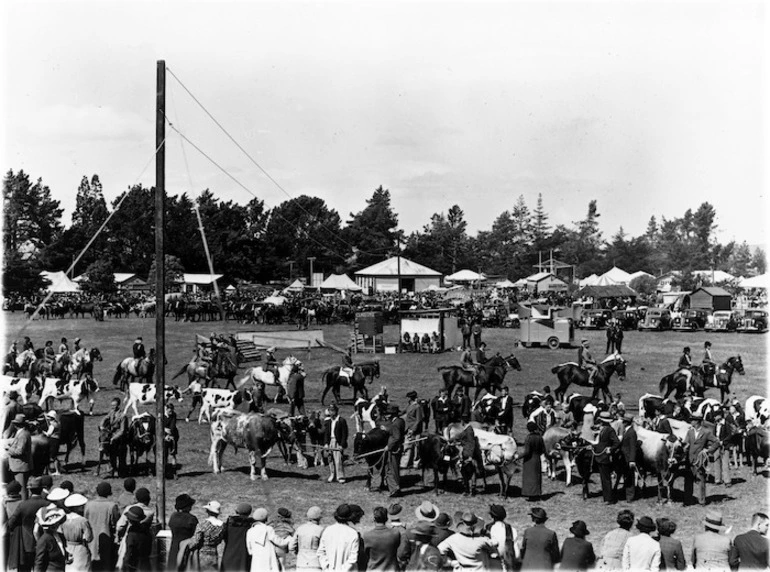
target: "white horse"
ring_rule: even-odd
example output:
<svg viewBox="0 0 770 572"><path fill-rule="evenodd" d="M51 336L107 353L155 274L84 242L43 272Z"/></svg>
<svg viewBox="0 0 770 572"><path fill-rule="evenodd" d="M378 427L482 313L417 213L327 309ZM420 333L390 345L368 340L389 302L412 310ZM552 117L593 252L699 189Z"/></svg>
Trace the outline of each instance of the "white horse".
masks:
<svg viewBox="0 0 770 572"><path fill-rule="evenodd" d="M280 385L286 393L288 390L287 385L289 377L295 367L302 368L302 362L292 355L288 355L283 361L281 365L276 368L278 374L277 379L275 374L272 370L263 368L262 366L252 367L246 371L246 375L239 383L238 387L242 387L246 383L260 381L266 385Z"/></svg>

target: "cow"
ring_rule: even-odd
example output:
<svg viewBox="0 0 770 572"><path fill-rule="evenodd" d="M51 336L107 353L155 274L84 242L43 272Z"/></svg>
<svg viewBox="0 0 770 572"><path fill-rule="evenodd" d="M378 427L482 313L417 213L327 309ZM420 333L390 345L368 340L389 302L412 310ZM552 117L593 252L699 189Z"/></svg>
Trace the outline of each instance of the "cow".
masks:
<svg viewBox="0 0 770 572"><path fill-rule="evenodd" d="M326 464L325 452L323 450L325 439L324 414L320 411L316 410L311 412L308 418L308 427L307 434L310 440L311 446L314 450L314 466L319 466Z"/></svg>
<svg viewBox="0 0 770 572"><path fill-rule="evenodd" d="M308 468L308 462L304 452L305 437L308 431L309 425L309 421L308 417L303 415L295 416L291 416L281 409L272 408L267 411L267 415L273 417L276 421L279 434L278 446L287 465L291 459L291 453L294 452L297 462L298 467L303 470Z"/></svg>
<svg viewBox="0 0 770 572"><path fill-rule="evenodd" d="M386 386L381 386L380 392L370 400L359 397L354 404L354 412L351 417L355 420L356 432L363 432L365 429L365 424L369 424L369 429L375 428L377 420L380 419L384 411L388 404L388 395Z"/></svg>
<svg viewBox="0 0 770 572"><path fill-rule="evenodd" d="M637 457L637 466L643 479L642 486L644 487L647 472L657 475L657 503L665 503L671 500L671 485L674 479L675 473L680 463L685 460L685 452L683 444L678 440L657 432L649 430L637 425L635 429L639 446Z"/></svg>
<svg viewBox="0 0 770 572"><path fill-rule="evenodd" d="M51 454L50 438L44 435L34 432L31 436L31 476L39 476L48 473ZM0 474L5 475L10 475L7 453L0 456ZM3 442L2 450L5 453L6 447L11 443L9 438Z"/></svg>
<svg viewBox="0 0 770 572"><path fill-rule="evenodd" d="M209 461L215 474L222 472L222 455L227 445L231 444L235 448L244 447L249 451L250 471L250 477L252 481L257 480L257 471L258 465L262 480L268 479L264 460L281 437L276 420L271 416L258 413L250 413L246 414L234 412L220 411L215 416L210 428L211 446Z"/></svg>
<svg viewBox="0 0 770 572"><path fill-rule="evenodd" d="M156 400L156 385L148 383L129 383L126 398L125 408L123 413L126 414L132 405L135 416L139 415L137 404L147 405L154 404ZM165 394L165 401L168 402L173 399L177 399L180 404L183 400L180 389L175 386L165 386L164 390Z"/></svg>
<svg viewBox="0 0 770 572"><path fill-rule="evenodd" d="M40 393L41 385L37 378L25 378L2 375L0 378L0 392L3 396L15 390L20 397L23 405L34 395Z"/></svg>
<svg viewBox="0 0 770 572"><path fill-rule="evenodd" d="M384 480L387 467L387 451L386 449L389 438L389 432L379 428L374 428L365 433L361 432L356 433L353 443L354 456L358 459L363 459L368 466L366 483L365 487L372 492L372 480L375 474L379 472L380 480L378 490L382 490L385 486Z"/></svg>
<svg viewBox="0 0 770 572"><path fill-rule="evenodd" d="M665 399L661 396L649 393L645 393L640 397L638 407L639 415L644 419L653 419L656 415L657 410L662 404L664 408L663 412L667 417L673 415L675 407L677 403L670 399Z"/></svg>
<svg viewBox="0 0 770 572"><path fill-rule="evenodd" d="M528 419L532 412L533 412L540 407L543 396L540 392L534 391L526 395L523 401L522 406L522 413L524 419Z"/></svg>
<svg viewBox="0 0 770 572"><path fill-rule="evenodd" d="M100 390L98 383L91 376L87 376L81 379L71 379L63 384L58 378L45 378L42 391L38 402L48 410L52 400L60 401L66 399L71 399L73 403L73 411L80 412L79 407L80 403L87 400L89 404L89 415L93 415L94 399L94 394Z"/></svg>
<svg viewBox="0 0 770 572"><path fill-rule="evenodd" d="M751 462L753 469L753 476L758 476L758 461L759 457L764 458L765 466L770 458L770 430L763 427L755 427L750 428L746 436L746 452Z"/></svg>
<svg viewBox="0 0 770 572"><path fill-rule="evenodd" d="M511 479L515 471L514 463L518 458L517 445L513 437L486 431L471 423L473 427L475 436L478 440L482 453L484 464L494 466L500 480L500 496L506 497ZM460 424L450 424L444 431L444 437L451 441L466 427Z"/></svg>
<svg viewBox="0 0 770 572"><path fill-rule="evenodd" d="M433 434L428 434L424 438L418 445L421 470L421 479L424 484L425 480L425 470L432 470L434 477L434 491L436 495L443 494L439 484L439 475L443 475L443 488L445 493L447 486L447 475L449 470L458 459L459 455L457 447L451 444L440 436Z"/></svg>
<svg viewBox="0 0 770 572"><path fill-rule="evenodd" d="M149 455L151 451L154 457L156 456L156 445L155 434L156 420L154 416L144 411L141 415L137 414L129 421L127 440L129 455L129 467L136 468L142 455L145 455L145 461L149 464ZM150 468L154 474L156 460L154 458Z"/></svg>
<svg viewBox="0 0 770 572"><path fill-rule="evenodd" d="M445 434L449 443L457 447L458 453L456 463L462 480L464 496L475 495L478 477L482 476L485 491L487 486L483 452L473 426L469 424L459 432L446 428Z"/></svg>
<svg viewBox="0 0 770 572"><path fill-rule="evenodd" d="M471 419L487 427L494 427L500 413L499 398L491 394L486 394L474 404L471 414Z"/></svg>
<svg viewBox="0 0 770 572"><path fill-rule="evenodd" d="M79 447L81 458L81 464L85 467L86 457L86 448L84 436L84 416L78 412L72 411L63 411L59 413L60 432L59 447L65 445L65 452L64 467L69 463L69 454L77 447ZM58 455L58 451L51 451L52 459Z"/></svg>
<svg viewBox="0 0 770 572"><path fill-rule="evenodd" d="M553 481L556 477L557 463L561 457L566 473L565 479L567 487L572 485L572 457L570 448L566 448L562 447L562 443L572 434L568 429L557 426L552 426L547 429L543 435L543 439L545 447L545 454L548 465L547 473L549 478Z"/></svg>
<svg viewBox="0 0 770 572"><path fill-rule="evenodd" d="M714 422L715 413L723 409L722 403L716 399L712 398L705 398L701 400L693 401L691 412L697 415L703 416L705 421L712 423Z"/></svg>
<svg viewBox="0 0 770 572"><path fill-rule="evenodd" d="M225 389L211 388L204 388L201 393L202 399L202 404L199 411L198 423L201 424L205 412L207 423L211 422L212 413L218 409L233 410L237 407L244 401L251 402L251 395L248 391L239 390L233 391Z"/></svg>
<svg viewBox="0 0 770 572"><path fill-rule="evenodd" d="M572 393L567 399L567 404L566 411L572 414L574 420L578 425L582 424L586 412L592 408L592 412L595 413L602 408L606 409L606 405L603 403L600 404L599 400L595 398L581 395L582 394Z"/></svg>
<svg viewBox="0 0 770 572"><path fill-rule="evenodd" d="M748 398L745 404L745 418L748 425L756 425L767 426L770 419L770 400L761 396L755 395Z"/></svg>

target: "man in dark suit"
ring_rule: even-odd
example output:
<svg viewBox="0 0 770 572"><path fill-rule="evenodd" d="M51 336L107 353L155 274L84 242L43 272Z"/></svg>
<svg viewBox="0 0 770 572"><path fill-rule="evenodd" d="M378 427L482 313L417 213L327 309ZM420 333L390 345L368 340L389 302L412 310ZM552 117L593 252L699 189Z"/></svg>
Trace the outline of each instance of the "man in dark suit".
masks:
<svg viewBox="0 0 770 572"><path fill-rule="evenodd" d="M42 479L38 477L29 478L27 485L29 492L29 498L20 503L8 522L8 529L13 539L14 535L14 530L21 527L21 548L18 566L19 571L31 570L34 564L35 554L35 539L33 531L37 513L40 509L49 505L49 501L42 498Z"/></svg>
<svg viewBox="0 0 770 572"><path fill-rule="evenodd" d="M730 459L730 442L734 437L738 429L728 422L722 408L719 408L714 411L714 434L720 445L716 454L715 471L715 485L724 484L728 488L732 486L732 479L730 473L729 463Z"/></svg>
<svg viewBox="0 0 770 572"><path fill-rule="evenodd" d="M20 484L22 488L22 499L27 500L27 487L28 481L32 468L32 438L27 423L26 416L22 413L17 413L13 419L11 424L15 432L6 451L8 458L9 471L13 476L14 480Z"/></svg>
<svg viewBox="0 0 770 572"><path fill-rule="evenodd" d="M397 405L389 405L385 412L384 420L379 427L389 433L389 438L387 443L388 459L388 465L386 473L387 484L390 491L390 497L399 497L402 493L400 487L400 460L403 453L403 449L405 433L405 425L404 421L400 416L400 411Z"/></svg>
<svg viewBox="0 0 770 572"><path fill-rule="evenodd" d="M424 415L422 407L417 400L418 395L416 391L412 390L405 394L408 400L408 404L405 411L404 418L406 432L405 439L409 441L413 441L420 438L425 425L423 421ZM419 460L418 458L419 450L415 442L405 444L404 454L401 460L401 469L408 468L411 464L415 469Z"/></svg>
<svg viewBox="0 0 770 572"><path fill-rule="evenodd" d="M633 422L633 417L626 415L622 417L623 425L623 432L620 444L620 449L625 468L624 475L624 487L627 502L634 502L636 495L636 460L638 447L637 436Z"/></svg>
<svg viewBox="0 0 770 572"><path fill-rule="evenodd" d="M466 387L461 387L455 396L452 403L455 420L464 423L470 423L472 404L470 397L467 395L468 391Z"/></svg>
<svg viewBox="0 0 770 572"><path fill-rule="evenodd" d="M146 352L144 344L141 336L138 336L135 341L132 347L133 356L135 361L135 367L138 368L139 360L146 358Z"/></svg>
<svg viewBox="0 0 770 572"><path fill-rule="evenodd" d="M761 513L755 513L752 517L752 527L748 532L736 536L730 553L729 562L732 570L767 570L770 566L770 547L767 535L770 520L767 514Z"/></svg>
<svg viewBox="0 0 770 572"><path fill-rule="evenodd" d="M373 513L374 528L363 533L363 546L358 549L363 550L367 570L396 570L398 566L398 550L402 542L402 531L399 529L387 527L388 515L386 508L379 506L374 508Z"/></svg>
<svg viewBox="0 0 770 572"><path fill-rule="evenodd" d="M338 407L334 404L328 407L329 417L324 420L324 433L326 444L331 451L333 462L329 463L330 471L330 475L327 480L330 483L336 480L340 483L346 483L343 462L343 454L348 444L348 429L346 420L339 415Z"/></svg>
<svg viewBox="0 0 770 572"><path fill-rule="evenodd" d="M438 434L442 434L443 430L447 425L451 417L451 413L452 405L447 392L446 388L442 388L440 391L438 396L431 401L431 406L433 413L435 429Z"/></svg>
<svg viewBox="0 0 770 572"><path fill-rule="evenodd" d="M685 474L685 502L693 496L695 480L698 482L698 502L702 505L706 505L706 487L708 458L718 450L720 444L711 430L703 426L703 416L692 414L691 421L693 428L688 432L685 442L685 447L688 451L689 470Z"/></svg>
<svg viewBox="0 0 770 572"><path fill-rule="evenodd" d="M612 455L620 448L620 443L617 434L610 424L614 420L608 411L603 411L599 416L599 421L602 425L599 433L597 442L594 446L595 456L595 460L598 466L601 482L603 498L605 503L614 504L611 474L612 472Z"/></svg>
<svg viewBox="0 0 770 572"><path fill-rule="evenodd" d="M535 525L523 531L521 546L522 570L554 570L554 565L560 561L560 555L557 534L544 526L548 518L545 510L536 506L529 513Z"/></svg>
<svg viewBox="0 0 770 572"><path fill-rule="evenodd" d="M656 415L651 424L652 430L667 435L672 435L672 430L670 424L667 418L664 413L664 404L661 403L657 406L656 411Z"/></svg>
<svg viewBox="0 0 770 572"><path fill-rule="evenodd" d="M498 424L504 434L508 435L511 433L514 420L513 405L513 401L509 394L509 389L506 385L501 388L501 395L499 399L500 407L500 411L498 415Z"/></svg>

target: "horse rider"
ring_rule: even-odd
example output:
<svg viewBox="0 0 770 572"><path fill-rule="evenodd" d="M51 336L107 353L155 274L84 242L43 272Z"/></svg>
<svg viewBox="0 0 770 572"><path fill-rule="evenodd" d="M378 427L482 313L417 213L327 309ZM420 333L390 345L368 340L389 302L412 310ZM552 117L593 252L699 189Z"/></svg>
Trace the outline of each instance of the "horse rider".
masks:
<svg viewBox="0 0 770 572"><path fill-rule="evenodd" d="M405 445L404 454L401 460L400 468L405 469L411 466L416 469L419 462L419 449L417 445L414 441L420 438L424 428L424 414L423 409L417 399L418 395L416 391L412 390L406 394L408 404L405 410L404 418L406 433L406 440L413 441Z"/></svg>
<svg viewBox="0 0 770 572"><path fill-rule="evenodd" d="M351 355L350 354L350 350L342 355L342 360L343 364L340 369L339 376L347 378L349 384L351 376L354 372L354 367Z"/></svg>
<svg viewBox="0 0 770 572"><path fill-rule="evenodd" d="M596 361L593 357L589 350L590 344L587 339L581 339L581 346L578 351L578 365L589 373L588 382L589 385L593 385L596 374L598 369Z"/></svg>
<svg viewBox="0 0 770 572"><path fill-rule="evenodd" d="M134 366L137 371L139 368L139 363L141 360L146 358L146 352L144 344L141 336L138 336L135 341L132 347L133 355L135 362Z"/></svg>
<svg viewBox="0 0 770 572"><path fill-rule="evenodd" d="M474 381L474 385L477 385L477 369L474 363L474 360L470 346L467 346L463 351L460 357L460 367L465 371L471 373Z"/></svg>
<svg viewBox="0 0 770 572"><path fill-rule="evenodd" d="M717 387L716 373L717 363L715 362L711 353L711 348L712 344L709 340L704 343L704 356L702 361L702 365L704 376L706 379L710 378L713 382L713 387Z"/></svg>
<svg viewBox="0 0 770 572"><path fill-rule="evenodd" d="M58 353L60 357L59 358L62 362L69 358L70 351L68 343L66 337L62 337L61 342L58 348Z"/></svg>
<svg viewBox="0 0 770 572"><path fill-rule="evenodd" d="M73 349L73 353L78 353L76 352L80 351L81 347L80 342L81 344L81 339L77 336L73 341L74 346Z"/></svg>
<svg viewBox="0 0 770 572"><path fill-rule="evenodd" d="M34 346L29 336L25 336L24 338L23 351L32 350L34 353Z"/></svg>
<svg viewBox="0 0 770 572"><path fill-rule="evenodd" d="M56 353L53 347L53 341L49 340L45 342L43 354L44 359L47 367L50 372L51 369L56 356Z"/></svg>
<svg viewBox="0 0 770 572"><path fill-rule="evenodd" d="M683 369L691 369L693 366L690 347L683 347L683 353L679 360L678 368Z"/></svg>

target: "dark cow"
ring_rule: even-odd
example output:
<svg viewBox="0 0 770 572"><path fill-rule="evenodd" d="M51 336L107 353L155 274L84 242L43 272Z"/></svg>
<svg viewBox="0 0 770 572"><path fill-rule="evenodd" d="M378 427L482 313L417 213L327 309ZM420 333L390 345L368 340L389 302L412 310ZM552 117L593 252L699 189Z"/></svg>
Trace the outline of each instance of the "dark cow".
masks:
<svg viewBox="0 0 770 572"><path fill-rule="evenodd" d="M522 413L524 419L528 419L532 412L533 412L539 407L544 396L540 392L534 391L525 396L524 400L522 404Z"/></svg>
<svg viewBox="0 0 770 572"><path fill-rule="evenodd" d="M265 413L275 419L280 438L277 443L287 465L292 461L292 452L296 458L297 466L301 469L308 469L308 463L304 453L305 440L309 427L309 418L303 415L295 416L288 415L282 410L275 408L271 408Z"/></svg>
<svg viewBox="0 0 770 572"><path fill-rule="evenodd" d="M155 432L156 420L154 416L146 412L133 417L129 422L127 441L130 465L132 469L136 468L142 455L145 455L145 461L149 464L149 455L151 451L156 456ZM150 469L154 472L155 466L155 460L154 458Z"/></svg>
<svg viewBox="0 0 770 572"><path fill-rule="evenodd" d="M484 484L484 488L482 492L486 490L486 475L482 450L473 428L470 424L459 433L449 433L452 437L452 442L456 444L458 452L458 458L457 462L463 483L463 495L475 495L478 477L481 476Z"/></svg>
<svg viewBox="0 0 770 572"><path fill-rule="evenodd" d="M441 437L434 434L428 434L424 438L418 445L422 473L421 480L425 483L425 470L432 470L434 475L434 491L436 495L441 494L446 491L447 485L447 474L449 470L457 461L459 457L457 448ZM443 475L443 492L439 486L439 475Z"/></svg>
<svg viewBox="0 0 770 572"><path fill-rule="evenodd" d="M275 444L282 438L275 419L271 416L258 413L251 413L247 414L224 412L217 413L210 428L211 446L209 461L213 468L215 474L222 472L221 456L229 443L236 449L240 447L247 448L249 455L251 480L256 480L258 467L263 481L268 479L265 463L265 459Z"/></svg>
<svg viewBox="0 0 770 572"><path fill-rule="evenodd" d="M49 472L49 463L51 456L50 438L46 436L37 433L33 433L31 437L31 449L32 453L31 476L39 476ZM10 475L7 455L0 455L0 474L5 475Z"/></svg>
<svg viewBox="0 0 770 572"><path fill-rule="evenodd" d="M60 428L60 434L59 447L65 445L65 454L64 465L68 465L70 453L77 447L79 447L81 458L81 464L85 466L86 454L86 448L84 436L84 416L78 412L72 411L62 411L59 416ZM52 457L58 456L58 451L52 451Z"/></svg>
<svg viewBox="0 0 770 572"><path fill-rule="evenodd" d="M372 480L375 474L379 473L380 479L378 490L385 488L385 473L387 466L387 453L386 449L389 438L389 433L379 428L375 428L365 433L363 432L356 433L354 440L354 454L357 458L365 461L368 466L366 485L367 490L372 490Z"/></svg>
<svg viewBox="0 0 770 572"><path fill-rule="evenodd" d="M770 431L762 427L753 427L747 433L745 442L746 452L751 462L753 469L753 476L758 475L758 469L759 465L758 460L760 457L764 458L766 465L770 457Z"/></svg>
<svg viewBox="0 0 770 572"><path fill-rule="evenodd" d="M585 396L578 394L572 394L567 400L568 405L567 407L567 411L572 414L573 418L578 425L582 424L585 414L586 408L589 404L600 410L600 402L597 398ZM601 406L605 405L602 401Z"/></svg>

